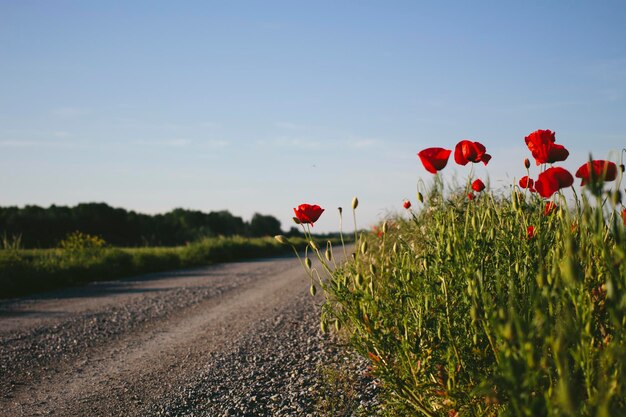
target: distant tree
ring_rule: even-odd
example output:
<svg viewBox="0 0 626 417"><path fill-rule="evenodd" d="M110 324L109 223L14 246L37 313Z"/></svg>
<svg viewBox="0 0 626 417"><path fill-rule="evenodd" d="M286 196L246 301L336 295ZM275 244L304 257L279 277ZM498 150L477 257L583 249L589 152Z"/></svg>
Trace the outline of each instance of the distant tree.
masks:
<svg viewBox="0 0 626 417"><path fill-rule="evenodd" d="M264 215L257 213L255 213L252 218L249 225L250 235L255 237L268 236L273 236L282 233L280 221L274 217L269 215Z"/></svg>
<svg viewBox="0 0 626 417"><path fill-rule="evenodd" d="M70 233L79 232L101 237L111 246L166 246L179 245L208 236L224 236L243 235L262 236L280 233L280 222L272 216L255 215L250 223L244 222L242 218L232 215L228 210L206 213L196 210L177 208L165 214L147 215L112 207L104 203L82 203L72 207L51 205L48 209L33 205L22 207L0 207L0 236L20 236L23 248L50 247L56 246Z"/></svg>

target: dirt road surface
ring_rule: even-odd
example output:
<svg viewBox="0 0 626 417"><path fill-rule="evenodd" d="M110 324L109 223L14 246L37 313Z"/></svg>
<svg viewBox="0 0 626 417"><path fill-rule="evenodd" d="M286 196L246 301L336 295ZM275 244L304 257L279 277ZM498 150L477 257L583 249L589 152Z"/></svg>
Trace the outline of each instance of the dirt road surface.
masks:
<svg viewBox="0 0 626 417"><path fill-rule="evenodd" d="M314 416L320 365L330 356L338 356L338 351L318 330L319 298L308 295L309 279L293 257L215 265L199 269L150 275L120 281L102 282L31 297L0 301L0 415L5 416L196 416ZM364 378L362 407L366 406L366 396L376 388Z"/></svg>

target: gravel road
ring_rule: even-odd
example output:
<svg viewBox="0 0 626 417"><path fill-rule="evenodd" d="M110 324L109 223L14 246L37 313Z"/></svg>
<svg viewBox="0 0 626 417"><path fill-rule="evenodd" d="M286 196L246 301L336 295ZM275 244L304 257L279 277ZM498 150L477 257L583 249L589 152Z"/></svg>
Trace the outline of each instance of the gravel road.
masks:
<svg viewBox="0 0 626 417"><path fill-rule="evenodd" d="M328 367L339 366L353 378L355 396L339 400L354 403L344 415L366 415L375 402L376 386L365 374L365 364L351 356L345 357L334 341L319 332L318 320L320 296L308 296L308 279L295 259L287 257L217 265L199 269L150 275L118 281L94 283L86 286L0 302L0 415L5 416L266 416L321 416L319 401L328 383L321 376Z"/></svg>

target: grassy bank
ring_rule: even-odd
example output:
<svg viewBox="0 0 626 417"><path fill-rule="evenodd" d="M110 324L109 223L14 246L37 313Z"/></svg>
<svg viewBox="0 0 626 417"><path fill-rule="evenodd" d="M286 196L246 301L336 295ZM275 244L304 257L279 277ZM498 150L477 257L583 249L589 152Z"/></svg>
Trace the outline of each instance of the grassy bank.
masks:
<svg viewBox="0 0 626 417"><path fill-rule="evenodd" d="M564 199L546 203L535 195L515 192L507 198L486 194L469 201L464 192L445 199L435 189L422 208L408 216L389 219L379 234L363 235L353 261L329 274L321 283L327 299L322 318L322 328L337 328L370 363L373 375L379 378L386 394L385 409L388 416L601 416L626 415L626 242L626 233L621 206L599 197L588 202L586 194L568 209Z"/></svg>
<svg viewBox="0 0 626 417"><path fill-rule="evenodd" d="M137 248L110 248L99 245L69 244L64 248L35 250L9 249L0 250L0 297L4 298L32 293L94 281L115 279L140 274L200 266L214 263L277 255L284 253L289 249L279 244L272 238L252 238L231 237L227 238L208 238L185 246L173 247ZM304 247L305 243L304 239L293 238L297 246Z"/></svg>

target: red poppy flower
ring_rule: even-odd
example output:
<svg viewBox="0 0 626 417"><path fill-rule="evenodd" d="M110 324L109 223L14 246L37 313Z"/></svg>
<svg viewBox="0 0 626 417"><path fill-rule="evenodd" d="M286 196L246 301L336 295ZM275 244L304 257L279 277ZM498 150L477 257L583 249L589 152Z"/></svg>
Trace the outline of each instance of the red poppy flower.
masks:
<svg viewBox="0 0 626 417"><path fill-rule="evenodd" d="M471 187L474 191L479 192L483 191L485 189L485 185L480 179L476 179L471 185Z"/></svg>
<svg viewBox="0 0 626 417"><path fill-rule="evenodd" d="M552 167L541 173L535 183L535 188L540 195L545 198L551 197L554 193L563 188L571 186L574 180L573 176L566 170L560 167Z"/></svg>
<svg viewBox="0 0 626 417"><path fill-rule="evenodd" d="M463 166L470 162L476 163L479 162L483 162L486 166L491 158L491 155L487 154L485 146L478 142L474 142L467 140L462 140L456 145L454 156L456 163Z"/></svg>
<svg viewBox="0 0 626 417"><path fill-rule="evenodd" d="M411 206L411 202L408 200L404 200L403 205L403 206L405 209L409 209Z"/></svg>
<svg viewBox="0 0 626 417"><path fill-rule="evenodd" d="M301 204L296 208L294 210L296 217L302 224L307 223L313 225L313 223L319 219L324 210L318 205Z"/></svg>
<svg viewBox="0 0 626 417"><path fill-rule="evenodd" d="M535 160L537 165L544 163L553 163L559 161L563 161L568 157L569 153L563 146L555 143L555 132L548 130L538 130L525 137L525 141Z"/></svg>
<svg viewBox="0 0 626 417"><path fill-rule="evenodd" d="M536 192L534 185L535 181L527 176L523 176L519 181L519 185L521 188L528 189L532 192Z"/></svg>
<svg viewBox="0 0 626 417"><path fill-rule="evenodd" d="M610 161L600 160L593 160L584 164L576 171L575 176L581 179L581 186L583 186L590 181L595 180L612 181L616 179L617 175L617 168L616 164Z"/></svg>
<svg viewBox="0 0 626 417"><path fill-rule="evenodd" d="M534 237L535 233L535 227L531 225L527 227L527 238L530 239Z"/></svg>
<svg viewBox="0 0 626 417"><path fill-rule="evenodd" d="M624 208L622 214L624 226L626 227L626 208Z"/></svg>
<svg viewBox="0 0 626 417"><path fill-rule="evenodd" d="M548 201L545 206L544 211L544 215L546 216L552 213L557 207L556 203L552 202L553 201Z"/></svg>
<svg viewBox="0 0 626 417"><path fill-rule="evenodd" d="M475 199L475 194L471 192L467 194L467 196L470 201Z"/></svg>
<svg viewBox="0 0 626 417"><path fill-rule="evenodd" d="M446 165L448 161L451 151L446 149L437 147L428 148L421 151L417 154L419 157L426 170L434 174L438 171L443 169Z"/></svg>

